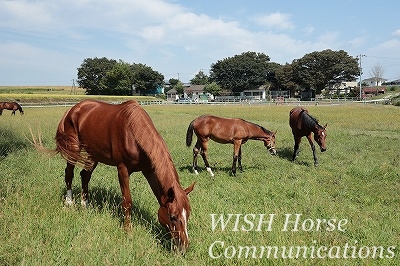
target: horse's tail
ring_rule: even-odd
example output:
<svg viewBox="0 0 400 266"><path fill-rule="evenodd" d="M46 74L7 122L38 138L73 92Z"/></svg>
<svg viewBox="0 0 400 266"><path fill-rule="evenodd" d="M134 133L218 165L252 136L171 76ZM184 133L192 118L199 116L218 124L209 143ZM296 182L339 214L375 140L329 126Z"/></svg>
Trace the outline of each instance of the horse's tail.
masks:
<svg viewBox="0 0 400 266"><path fill-rule="evenodd" d="M194 119L189 125L187 130L186 137L186 144L189 148L191 146L193 135L193 129Z"/></svg>
<svg viewBox="0 0 400 266"><path fill-rule="evenodd" d="M37 137L34 134L31 128L29 128L29 130L31 134L31 139L30 139L26 137L31 144L39 151L51 155L49 156L53 156L59 153L60 152L56 149L49 149L44 146L42 142L41 136L41 132L39 130Z"/></svg>
<svg viewBox="0 0 400 266"><path fill-rule="evenodd" d="M21 114L24 114L24 112L21 106L19 105L18 104L18 109Z"/></svg>
<svg viewBox="0 0 400 266"><path fill-rule="evenodd" d="M59 124L57 130L55 139L57 147L56 150L68 163L79 166L83 168L88 171L93 170L95 163L91 157L83 147L81 147L80 141L77 133L69 131L68 135L66 132L66 126L70 127L73 123L68 115L70 111L67 111L64 115Z"/></svg>

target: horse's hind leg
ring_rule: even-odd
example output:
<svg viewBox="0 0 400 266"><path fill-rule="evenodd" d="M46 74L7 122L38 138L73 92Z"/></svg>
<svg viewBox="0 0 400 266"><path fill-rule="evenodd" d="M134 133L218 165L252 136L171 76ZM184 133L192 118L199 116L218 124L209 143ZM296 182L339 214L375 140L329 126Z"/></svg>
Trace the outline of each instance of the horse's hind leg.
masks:
<svg viewBox="0 0 400 266"><path fill-rule="evenodd" d="M201 152L200 152L206 167L207 172L208 172L213 178L214 174L211 168L207 159L208 141L199 142L198 140L199 145L201 145ZM197 146L197 143L196 144Z"/></svg>
<svg viewBox="0 0 400 266"><path fill-rule="evenodd" d="M84 170L86 169L81 170L80 174L81 178L82 186L81 200L81 204L82 206L87 208L88 206L88 185L91 178L91 176L94 170L97 165L97 162L96 162L91 170Z"/></svg>
<svg viewBox="0 0 400 266"><path fill-rule="evenodd" d="M74 170L75 166L72 164L68 162L67 161L67 165L65 169L65 181L67 190L66 193L67 193L65 199L65 205L69 206L73 205L72 192L72 182L74 175Z"/></svg>
<svg viewBox="0 0 400 266"><path fill-rule="evenodd" d="M198 154L201 148L200 147L199 142L196 142L196 144L193 149L193 159L192 168L194 173L197 174L198 174L197 164L197 160Z"/></svg>

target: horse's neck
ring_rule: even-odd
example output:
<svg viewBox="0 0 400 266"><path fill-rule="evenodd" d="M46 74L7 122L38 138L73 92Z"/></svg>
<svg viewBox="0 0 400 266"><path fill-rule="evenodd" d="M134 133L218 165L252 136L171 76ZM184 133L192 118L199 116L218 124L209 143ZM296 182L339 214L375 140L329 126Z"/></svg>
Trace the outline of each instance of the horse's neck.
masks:
<svg viewBox="0 0 400 266"><path fill-rule="evenodd" d="M143 173L147 180L150 186L160 205L161 205L161 201L162 197L167 195L167 191L171 188L175 189L179 184L178 177L177 179L177 174L174 168L168 167L166 165L165 169L155 166L154 168L143 171Z"/></svg>
<svg viewBox="0 0 400 266"><path fill-rule="evenodd" d="M254 127L253 128L250 132L249 139L258 140L262 140L266 138L268 138L266 131L265 133L261 126L254 124L250 124Z"/></svg>
<svg viewBox="0 0 400 266"><path fill-rule="evenodd" d="M169 188L175 188L179 183L178 175L169 153L164 143L159 143L159 145L155 144L151 149L147 150L143 150L147 157L149 161L148 168L142 171L146 178L151 188L159 203L161 203L161 197L166 195Z"/></svg>

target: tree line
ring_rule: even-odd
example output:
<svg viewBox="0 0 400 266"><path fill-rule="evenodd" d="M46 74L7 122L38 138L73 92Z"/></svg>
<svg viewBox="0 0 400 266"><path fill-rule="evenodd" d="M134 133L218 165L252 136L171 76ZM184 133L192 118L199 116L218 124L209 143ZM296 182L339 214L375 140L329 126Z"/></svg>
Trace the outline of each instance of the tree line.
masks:
<svg viewBox="0 0 400 266"><path fill-rule="evenodd" d="M200 70L189 82L196 85L205 85L205 91L218 95L222 90L234 93L238 93L245 90L256 89L262 86L267 86L271 90L290 90L292 95L303 90L308 91L313 90L317 95L327 86L345 81L353 81L360 73L358 58L349 56L344 50L335 51L328 49L326 50L313 52L283 65L270 61L270 57L264 53L248 52L219 60L211 65L209 76ZM78 69L78 85L86 90L86 94L95 95L101 94L106 95L131 95L135 92L143 95L156 93L157 89L165 85L164 76L150 67L143 64L131 63L104 58L86 58ZM176 79L169 80L170 88L175 88L178 92L183 91L182 83Z"/></svg>

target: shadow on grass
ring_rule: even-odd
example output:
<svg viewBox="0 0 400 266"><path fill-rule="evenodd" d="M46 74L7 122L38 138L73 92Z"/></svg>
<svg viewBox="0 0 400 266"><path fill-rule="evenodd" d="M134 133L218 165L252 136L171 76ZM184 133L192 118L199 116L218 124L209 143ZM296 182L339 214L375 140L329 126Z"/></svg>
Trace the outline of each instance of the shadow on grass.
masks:
<svg viewBox="0 0 400 266"><path fill-rule="evenodd" d="M281 149L277 152L277 156L282 159L292 162L293 150L293 148L286 147L282 149ZM313 166L313 162L302 161L302 160L298 158L301 154L301 150L300 148L300 152L293 163L299 165L307 166L308 167ZM312 152L311 149L310 152Z"/></svg>
<svg viewBox="0 0 400 266"><path fill-rule="evenodd" d="M25 138L9 129L1 128L0 129L0 160L4 159L6 157L11 153L15 151L23 149L27 147L27 143Z"/></svg>
<svg viewBox="0 0 400 266"><path fill-rule="evenodd" d="M289 160L287 161L292 161L293 152L293 148L285 147L284 148L277 150L277 156L282 159Z"/></svg>
<svg viewBox="0 0 400 266"><path fill-rule="evenodd" d="M89 208L95 208L98 212L107 211L120 221L120 225L123 226L124 218L124 213L121 206L122 200L121 190L110 188L104 188L95 186L93 187L89 187ZM150 229L151 234L160 242L164 249L168 251L170 250L170 235L159 223L147 209L142 208L141 204L137 198L136 199L132 193L132 207L131 216L132 226L136 223ZM78 186L72 189L75 196L75 205L80 205L81 188ZM63 200L67 191L64 188L62 196Z"/></svg>

